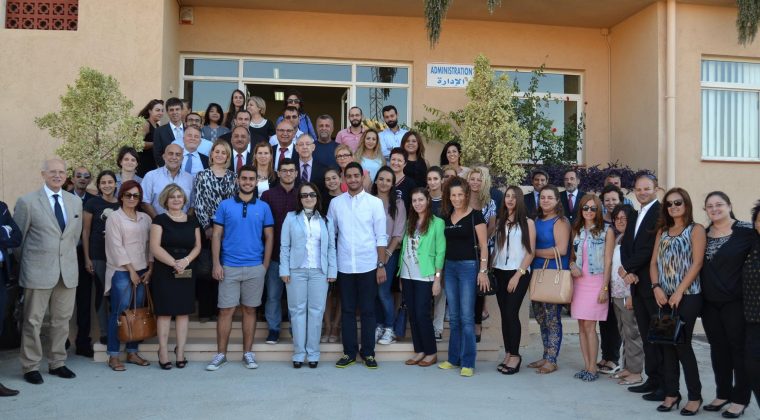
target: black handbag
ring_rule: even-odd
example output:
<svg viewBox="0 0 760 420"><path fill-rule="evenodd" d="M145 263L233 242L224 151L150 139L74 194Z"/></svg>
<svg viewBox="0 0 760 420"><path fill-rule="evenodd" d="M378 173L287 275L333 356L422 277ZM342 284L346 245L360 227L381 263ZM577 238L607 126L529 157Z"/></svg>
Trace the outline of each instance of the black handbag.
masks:
<svg viewBox="0 0 760 420"><path fill-rule="evenodd" d="M647 340L653 344L674 345L685 343L684 329L686 322L682 320L676 309L671 309L670 313L664 312L660 308L657 315L652 316L650 323Z"/></svg>
<svg viewBox="0 0 760 420"><path fill-rule="evenodd" d="M476 287L478 296L488 296L496 294L496 290L497 284L496 277L489 263L488 265L489 267L486 274L488 278L489 288L485 292L481 290L478 286L477 281L477 275L480 273L476 274ZM473 236L475 257L475 261L478 262L480 261L480 253L478 244L477 239L477 234L475 230L474 223L474 216L471 212L471 220ZM472 211L478 211L473 209Z"/></svg>
<svg viewBox="0 0 760 420"><path fill-rule="evenodd" d="M406 331L407 321L407 317L408 313L406 304L403 300L397 312L396 317L394 323L394 333L397 338L401 338L405 337Z"/></svg>

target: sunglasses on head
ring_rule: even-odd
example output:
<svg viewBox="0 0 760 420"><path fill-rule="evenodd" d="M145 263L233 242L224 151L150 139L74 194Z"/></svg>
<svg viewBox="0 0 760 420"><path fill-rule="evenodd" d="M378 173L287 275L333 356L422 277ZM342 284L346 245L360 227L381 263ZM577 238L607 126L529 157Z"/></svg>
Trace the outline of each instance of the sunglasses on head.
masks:
<svg viewBox="0 0 760 420"><path fill-rule="evenodd" d="M682 200L674 200L672 201L666 201L665 206L666 208L675 207L681 207L684 203L684 201Z"/></svg>

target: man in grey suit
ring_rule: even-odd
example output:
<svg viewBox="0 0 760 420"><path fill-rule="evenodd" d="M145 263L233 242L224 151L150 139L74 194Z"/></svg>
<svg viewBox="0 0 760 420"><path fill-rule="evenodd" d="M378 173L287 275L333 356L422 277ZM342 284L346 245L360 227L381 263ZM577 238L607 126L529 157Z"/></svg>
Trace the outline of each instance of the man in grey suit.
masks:
<svg viewBox="0 0 760 420"><path fill-rule="evenodd" d="M82 232L82 200L62 189L66 176L66 163L58 158L46 160L41 171L45 183L42 189L25 195L17 201L14 212L14 218L23 236L21 247L17 248L20 265L19 284L24 288L25 299L20 359L25 380L33 384L44 383L39 368L43 353L40 337L40 331L46 311L50 314L49 330L50 350L48 357L49 373L67 379L76 377L74 373L65 366L67 356L65 345L69 332L69 323L74 308L78 274L76 247Z"/></svg>

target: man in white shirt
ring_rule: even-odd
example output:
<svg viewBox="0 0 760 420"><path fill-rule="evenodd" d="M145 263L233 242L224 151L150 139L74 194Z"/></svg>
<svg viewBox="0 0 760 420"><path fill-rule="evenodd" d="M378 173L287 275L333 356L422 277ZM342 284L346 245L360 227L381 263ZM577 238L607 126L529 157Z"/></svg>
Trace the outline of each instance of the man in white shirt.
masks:
<svg viewBox="0 0 760 420"><path fill-rule="evenodd" d="M185 117L185 127L195 126L200 131L202 128L202 118L198 113L192 112ZM196 148L199 153L209 158L213 142L202 137L202 134L198 145ZM174 144L178 144L185 150L184 139L184 135L183 138L175 139Z"/></svg>
<svg viewBox="0 0 760 420"><path fill-rule="evenodd" d="M299 128L300 122L300 114L298 108L291 106L287 106L283 111L282 118L277 124L278 128L281 122L286 122L290 123L294 130L294 134L293 139L297 139L304 134ZM277 133L271 136L269 141L272 146L277 146L278 142L278 137Z"/></svg>
<svg viewBox="0 0 760 420"><path fill-rule="evenodd" d="M145 212L154 219L158 214L162 214L167 211L159 204L159 197L164 188L169 184L174 183L180 186L189 198L188 202L184 206L182 210L186 212L193 202L193 198L192 194L194 178L193 176L180 168L183 158L183 151L177 144L171 144L165 149L163 157L166 165L148 172L145 176L141 185L143 190L143 200Z"/></svg>
<svg viewBox="0 0 760 420"><path fill-rule="evenodd" d="M344 129L340 130L336 136L335 142L338 144L345 144L350 148L352 152L356 152L361 138L365 131L362 124L363 114L362 110L357 106L355 106L350 108L348 112L349 126Z"/></svg>
<svg viewBox="0 0 760 420"><path fill-rule="evenodd" d="M351 162L345 167L344 176L349 191L333 199L328 210L328 218L335 223L337 239L338 280L341 291L342 317L342 331L344 354L336 363L336 367L345 368L355 363L357 354L361 355L367 368L376 369L377 365L375 358L375 301L377 294L377 285L386 281L384 266L386 259L385 249L388 242L385 211L381 200L365 192L363 188L363 169L357 162ZM357 306L361 314L361 349L357 343L356 318Z"/></svg>
<svg viewBox="0 0 760 420"><path fill-rule="evenodd" d="M292 158L294 153L295 145L293 140L296 129L291 125L290 121L284 119L279 123L277 124L275 137L276 137L277 142L273 147L273 163L275 171L279 170L279 165L280 161L286 158Z"/></svg>
<svg viewBox="0 0 760 420"><path fill-rule="evenodd" d="M201 143L201 129L194 125L189 125L184 129L183 148L184 157L181 166L182 170L188 173L194 177L199 172L209 167L209 160L208 156L200 153L198 148Z"/></svg>
<svg viewBox="0 0 760 420"><path fill-rule="evenodd" d="M152 152L157 166L164 166L163 154L167 146L177 140L181 140L184 134L184 130L182 114L182 102L179 98L173 97L167 100L165 106L166 112L169 118L169 123L159 127L154 131L153 147Z"/></svg>
<svg viewBox="0 0 760 420"><path fill-rule="evenodd" d="M389 161L391 150L396 147L400 147L401 141L404 135L409 131L398 127L398 111L394 105L386 105L382 110L383 118L387 128L380 133L380 138L382 153L386 160Z"/></svg>

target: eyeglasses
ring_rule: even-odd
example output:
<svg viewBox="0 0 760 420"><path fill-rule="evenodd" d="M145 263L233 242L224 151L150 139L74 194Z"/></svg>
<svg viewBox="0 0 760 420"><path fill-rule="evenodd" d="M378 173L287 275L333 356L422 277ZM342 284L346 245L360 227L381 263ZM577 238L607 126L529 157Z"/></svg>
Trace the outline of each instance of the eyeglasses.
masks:
<svg viewBox="0 0 760 420"><path fill-rule="evenodd" d="M681 207L684 203L684 201L682 200L675 200L673 201L666 201L665 206L666 208L677 207Z"/></svg>
<svg viewBox="0 0 760 420"><path fill-rule="evenodd" d="M279 171L280 173L289 174L295 173L297 171L294 169L279 169Z"/></svg>
<svg viewBox="0 0 760 420"><path fill-rule="evenodd" d="M300 117L297 115L286 115L282 118L287 119L297 119Z"/></svg>
<svg viewBox="0 0 760 420"><path fill-rule="evenodd" d="M276 132L281 133L292 133L296 130L290 129L277 129Z"/></svg>
<svg viewBox="0 0 760 420"><path fill-rule="evenodd" d="M343 159L352 157L352 155L350 154L338 154L337 156L336 154L336 159Z"/></svg>
<svg viewBox="0 0 760 420"><path fill-rule="evenodd" d="M592 206L584 205L582 208L583 211L591 211L596 212L598 208L596 206Z"/></svg>
<svg viewBox="0 0 760 420"><path fill-rule="evenodd" d="M615 218L614 221L619 222L627 221L627 217L625 216L619 216Z"/></svg>
<svg viewBox="0 0 760 420"><path fill-rule="evenodd" d="M91 178L91 175L89 174L84 174L78 173L74 175L76 178L89 179Z"/></svg>
<svg viewBox="0 0 760 420"><path fill-rule="evenodd" d="M299 99L287 99L286 103L300 104L301 102L301 100Z"/></svg>
<svg viewBox="0 0 760 420"><path fill-rule="evenodd" d="M122 196L126 199L129 200L133 199L138 200L140 199L140 194L138 193L126 193Z"/></svg>
<svg viewBox="0 0 760 420"><path fill-rule="evenodd" d="M317 193L315 192L310 192L308 193L303 193L299 194L299 196L301 199L312 198L317 198Z"/></svg>

